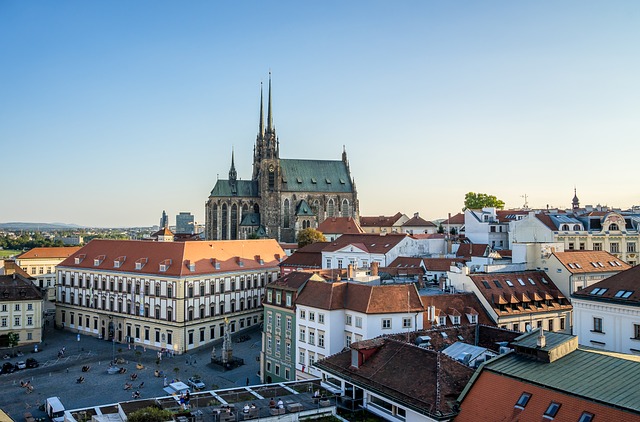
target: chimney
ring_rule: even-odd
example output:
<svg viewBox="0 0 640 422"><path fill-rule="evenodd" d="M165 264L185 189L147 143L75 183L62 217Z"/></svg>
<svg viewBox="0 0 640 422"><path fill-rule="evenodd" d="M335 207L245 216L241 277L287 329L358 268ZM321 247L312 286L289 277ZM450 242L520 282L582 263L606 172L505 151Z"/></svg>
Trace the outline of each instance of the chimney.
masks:
<svg viewBox="0 0 640 422"><path fill-rule="evenodd" d="M537 347L540 348L544 348L546 345L546 339L544 335L543 329L541 326L540 331L540 333L537 339Z"/></svg>
<svg viewBox="0 0 640 422"><path fill-rule="evenodd" d="M415 218L418 218L419 216L419 212L415 212L414 215Z"/></svg>
<svg viewBox="0 0 640 422"><path fill-rule="evenodd" d="M371 263L371 276L375 276L374 277L378 276L378 273L379 263L375 261Z"/></svg>
<svg viewBox="0 0 640 422"><path fill-rule="evenodd" d="M353 264L349 264L347 268L347 279L349 280L353 280L354 273L354 269Z"/></svg>

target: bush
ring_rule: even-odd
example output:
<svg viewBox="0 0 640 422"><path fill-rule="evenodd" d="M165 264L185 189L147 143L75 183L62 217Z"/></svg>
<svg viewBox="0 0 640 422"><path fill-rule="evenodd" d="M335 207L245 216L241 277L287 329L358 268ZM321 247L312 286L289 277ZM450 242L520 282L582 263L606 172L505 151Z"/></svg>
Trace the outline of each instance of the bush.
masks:
<svg viewBox="0 0 640 422"><path fill-rule="evenodd" d="M128 422L164 422L172 419L172 413L167 410L163 410L153 406L150 406L133 412L127 416Z"/></svg>

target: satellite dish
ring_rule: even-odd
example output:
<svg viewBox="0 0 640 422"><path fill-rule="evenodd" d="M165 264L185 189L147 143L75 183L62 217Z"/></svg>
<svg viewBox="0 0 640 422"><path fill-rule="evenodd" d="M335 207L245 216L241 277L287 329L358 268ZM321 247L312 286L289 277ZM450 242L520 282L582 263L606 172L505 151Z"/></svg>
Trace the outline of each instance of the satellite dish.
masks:
<svg viewBox="0 0 640 422"><path fill-rule="evenodd" d="M532 330L532 328L530 324L526 324L526 332L531 332Z"/></svg>

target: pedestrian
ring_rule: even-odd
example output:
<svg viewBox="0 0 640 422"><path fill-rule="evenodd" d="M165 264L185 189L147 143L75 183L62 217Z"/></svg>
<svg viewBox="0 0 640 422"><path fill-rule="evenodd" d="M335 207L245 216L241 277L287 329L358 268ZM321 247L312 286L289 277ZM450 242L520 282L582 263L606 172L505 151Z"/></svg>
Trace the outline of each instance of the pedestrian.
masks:
<svg viewBox="0 0 640 422"><path fill-rule="evenodd" d="M246 386L249 386L249 381L250 383L248 376L246 379Z"/></svg>

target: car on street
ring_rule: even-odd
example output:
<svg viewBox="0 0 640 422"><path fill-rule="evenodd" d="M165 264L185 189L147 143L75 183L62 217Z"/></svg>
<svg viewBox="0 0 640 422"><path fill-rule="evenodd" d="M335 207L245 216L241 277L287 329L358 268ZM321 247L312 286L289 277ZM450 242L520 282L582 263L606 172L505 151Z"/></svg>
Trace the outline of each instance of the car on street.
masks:
<svg viewBox="0 0 640 422"><path fill-rule="evenodd" d="M26 369L26 365L25 361L18 361L16 365L14 366L19 370Z"/></svg>
<svg viewBox="0 0 640 422"><path fill-rule="evenodd" d="M2 366L1 371L2 374L12 373L16 370L15 365L9 362L5 362Z"/></svg>
<svg viewBox="0 0 640 422"><path fill-rule="evenodd" d="M39 366L39 364L37 360L33 358L27 358L26 363L26 368L35 368Z"/></svg>
<svg viewBox="0 0 640 422"><path fill-rule="evenodd" d="M187 385L188 385L196 390L200 390L204 389L206 385L205 384L200 378L196 377L192 377L187 380Z"/></svg>

